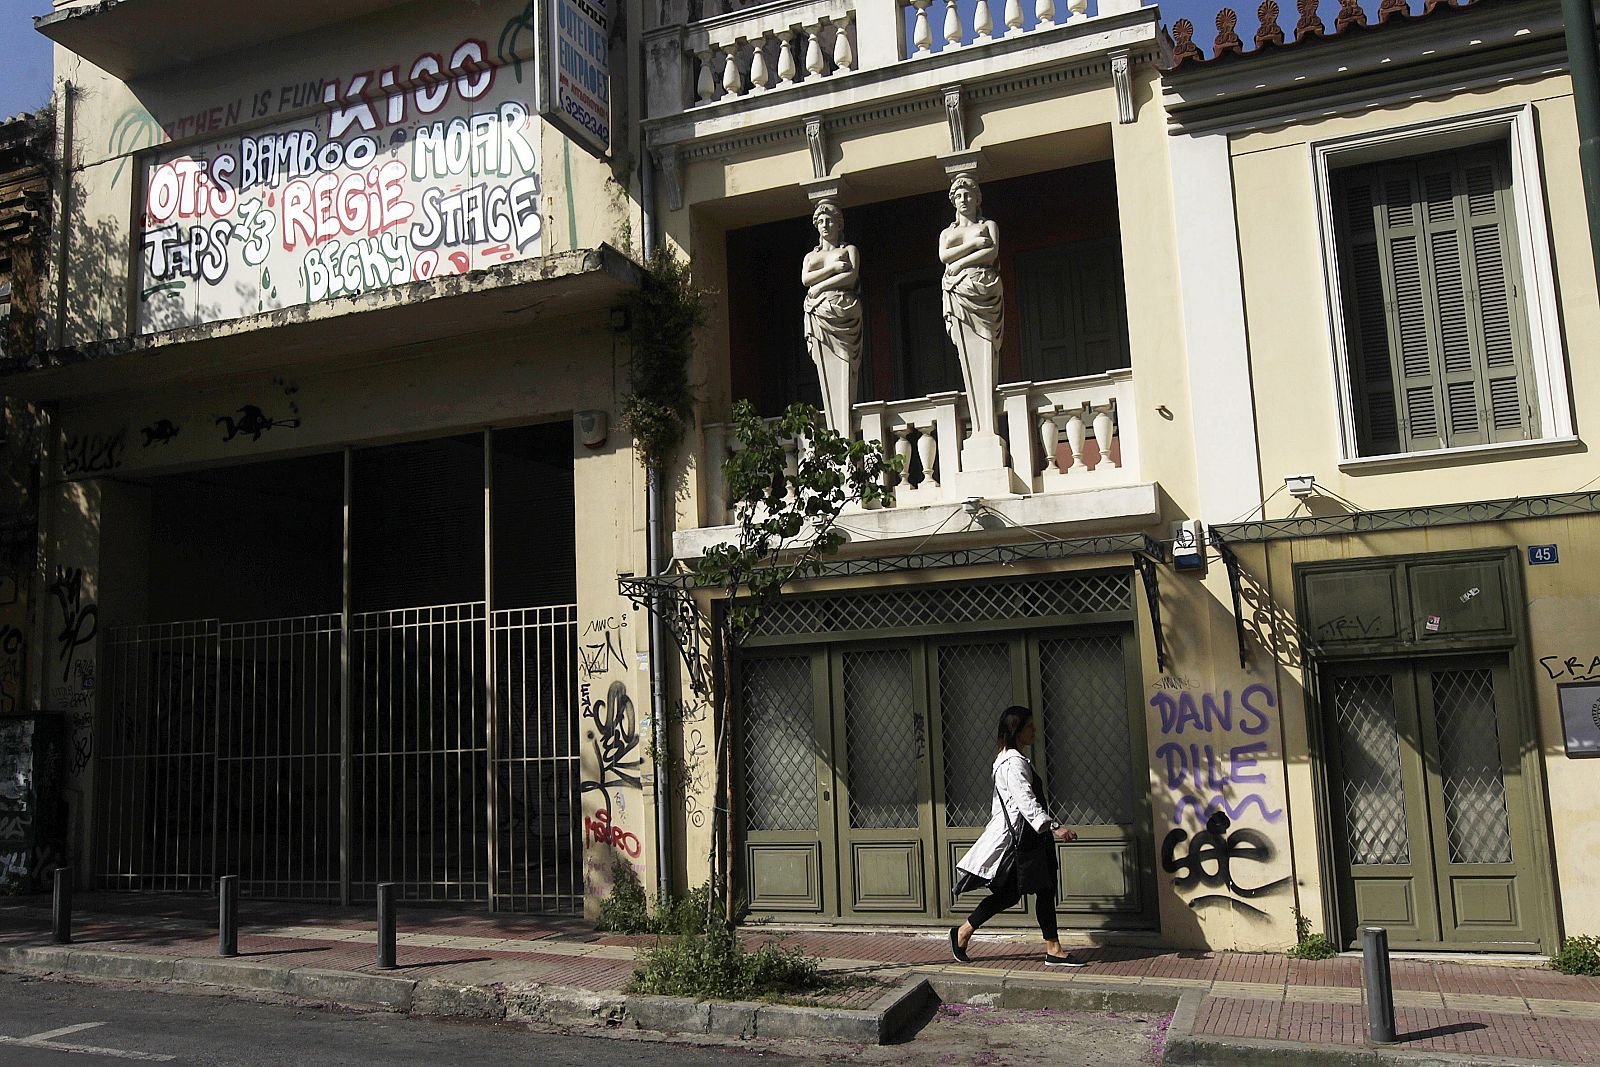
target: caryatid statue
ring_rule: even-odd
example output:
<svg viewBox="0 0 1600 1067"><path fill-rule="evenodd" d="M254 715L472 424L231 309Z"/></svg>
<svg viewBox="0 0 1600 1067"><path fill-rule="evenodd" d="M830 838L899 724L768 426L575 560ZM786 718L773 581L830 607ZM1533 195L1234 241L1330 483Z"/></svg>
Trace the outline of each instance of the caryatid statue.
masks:
<svg viewBox="0 0 1600 1067"><path fill-rule="evenodd" d="M983 217L981 209L982 197L977 181L964 173L953 180L948 193L957 217L940 235L939 254L945 268L942 280L943 315L947 332L957 350L968 401L973 433L963 449L963 467L992 467L1004 464L1004 449L997 435L996 392L999 351L1002 345L1004 305L1002 285L998 269L998 229L996 223ZM968 449L972 449L983 462L968 464Z"/></svg>
<svg viewBox="0 0 1600 1067"><path fill-rule="evenodd" d="M823 199L812 213L820 242L804 259L801 279L807 290L804 305L804 327L808 348L817 369L828 427L848 438L852 432L851 415L862 351L863 313L857 289L859 278L859 254L856 246L841 244L842 215L834 201Z"/></svg>

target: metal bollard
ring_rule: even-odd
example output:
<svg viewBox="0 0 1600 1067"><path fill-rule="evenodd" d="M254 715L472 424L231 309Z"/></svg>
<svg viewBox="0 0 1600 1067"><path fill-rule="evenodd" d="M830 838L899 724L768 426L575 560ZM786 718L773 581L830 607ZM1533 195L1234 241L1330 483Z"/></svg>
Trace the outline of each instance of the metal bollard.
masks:
<svg viewBox="0 0 1600 1067"><path fill-rule="evenodd" d="M54 872L54 892L52 918L53 941L57 944L70 944L72 940L71 927L72 885L72 871L70 867L59 867Z"/></svg>
<svg viewBox="0 0 1600 1067"><path fill-rule="evenodd" d="M377 966L381 969L394 969L396 965L396 915L395 902L397 884L392 882L379 884L377 888L378 926Z"/></svg>
<svg viewBox="0 0 1600 1067"><path fill-rule="evenodd" d="M229 875L220 877L219 890L219 955L225 957L235 957L239 955L238 946L238 923L239 879L237 875Z"/></svg>
<svg viewBox="0 0 1600 1067"><path fill-rule="evenodd" d="M1390 1044L1396 1041L1394 1006L1387 935L1386 929L1381 927L1364 927L1361 932L1364 986L1368 1012L1368 1042L1375 1044Z"/></svg>

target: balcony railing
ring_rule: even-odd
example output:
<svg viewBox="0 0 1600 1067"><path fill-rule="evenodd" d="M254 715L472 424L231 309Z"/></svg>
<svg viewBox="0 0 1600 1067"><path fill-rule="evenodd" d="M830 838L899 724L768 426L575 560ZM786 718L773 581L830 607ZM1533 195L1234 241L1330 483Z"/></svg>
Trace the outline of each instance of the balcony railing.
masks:
<svg viewBox="0 0 1600 1067"><path fill-rule="evenodd" d="M996 405L1003 426L1014 490L1019 495L1077 491L1135 484L1140 480L1132 373L1125 369L1084 377L1003 385L997 390ZM908 400L868 402L854 406L855 431L861 439L881 442L886 452L902 458L902 473L889 476L888 487L894 490L893 508L902 509L961 502L976 494L973 479L963 477L960 454L970 423L965 395L957 391ZM737 522L724 486L723 465L737 446L727 423L707 424L707 524L713 526ZM791 472L797 466L800 442L786 442ZM992 486L992 472L985 471L982 484Z"/></svg>
<svg viewBox="0 0 1600 1067"><path fill-rule="evenodd" d="M1138 8L1138 0L799 0L735 6L689 23L681 39L691 87L688 100L658 100L652 112L700 107L732 99L788 90L797 85L959 49L971 49L1089 19L1092 7L1097 14ZM725 5L709 0L708 11L716 11Z"/></svg>

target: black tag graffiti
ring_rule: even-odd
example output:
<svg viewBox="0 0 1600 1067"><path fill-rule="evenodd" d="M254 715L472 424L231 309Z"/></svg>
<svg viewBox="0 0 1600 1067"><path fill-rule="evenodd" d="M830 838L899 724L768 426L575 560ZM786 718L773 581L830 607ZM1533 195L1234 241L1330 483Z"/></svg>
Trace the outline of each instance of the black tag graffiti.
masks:
<svg viewBox="0 0 1600 1067"><path fill-rule="evenodd" d="M1224 811L1215 811L1207 820L1206 829L1194 835L1183 858L1177 857L1177 849L1190 837L1184 829L1174 829L1164 839L1161 851L1162 870L1175 875L1174 886L1180 889L1188 889L1198 883L1208 888L1225 888L1234 896L1218 893L1202 895L1188 901L1191 908L1219 903L1265 917L1266 911L1244 902L1279 891L1292 880L1289 876L1255 887L1238 885L1233 876L1233 865L1240 863L1266 863L1273 857L1273 851L1269 839L1257 829L1241 828L1228 832L1232 822Z"/></svg>
<svg viewBox="0 0 1600 1067"><path fill-rule="evenodd" d="M57 566L55 577L49 587L49 592L56 598L62 614L63 625L57 636L60 647L59 655L63 664L63 685L70 680L74 651L94 638L97 626L97 604L84 604L82 600L83 572L81 568L68 569Z"/></svg>

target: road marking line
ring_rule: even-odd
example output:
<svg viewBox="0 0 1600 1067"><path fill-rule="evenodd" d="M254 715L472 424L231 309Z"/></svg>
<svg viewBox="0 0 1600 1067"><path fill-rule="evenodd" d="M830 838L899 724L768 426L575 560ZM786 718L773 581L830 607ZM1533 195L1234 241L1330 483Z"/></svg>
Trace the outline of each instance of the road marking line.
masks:
<svg viewBox="0 0 1600 1067"><path fill-rule="evenodd" d="M60 1028L36 1034L20 1039L27 1041L45 1041L90 1029L107 1025L107 1022L88 1022Z"/></svg>
<svg viewBox="0 0 1600 1067"><path fill-rule="evenodd" d="M139 1061L158 1062L171 1062L176 1056L140 1052L24 1038L0 1037L0 1047L7 1046L30 1048L73 1054L93 1055Z"/></svg>

